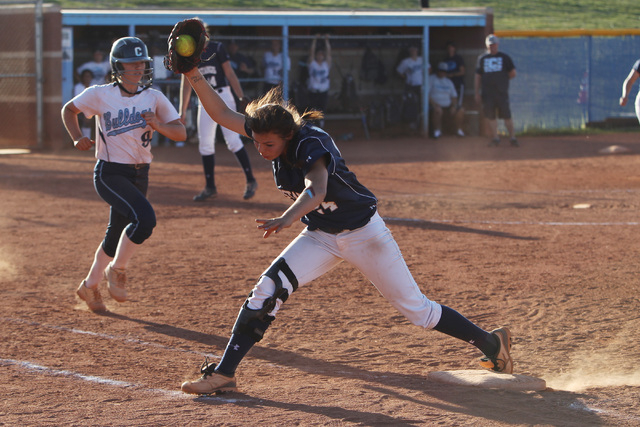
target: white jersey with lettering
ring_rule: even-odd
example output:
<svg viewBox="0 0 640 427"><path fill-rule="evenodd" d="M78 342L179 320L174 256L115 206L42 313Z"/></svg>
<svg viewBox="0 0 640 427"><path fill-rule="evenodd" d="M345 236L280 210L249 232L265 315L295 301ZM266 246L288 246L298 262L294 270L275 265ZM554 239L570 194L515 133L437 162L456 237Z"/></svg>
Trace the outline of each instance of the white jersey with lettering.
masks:
<svg viewBox="0 0 640 427"><path fill-rule="evenodd" d="M112 84L91 86L72 100L74 104L87 118L97 117L97 127L95 155L97 159L112 162L126 164L151 163L153 157L151 153L151 141L154 131L146 122L142 116L142 112L153 111L160 122L165 123L181 119L174 105L160 91L150 88L130 97L123 96L118 85Z"/></svg>
<svg viewBox="0 0 640 427"><path fill-rule="evenodd" d="M330 68L329 64L326 60L320 63L314 60L309 64L309 72L308 89L313 92L327 92L330 88L330 77L329 79Z"/></svg>

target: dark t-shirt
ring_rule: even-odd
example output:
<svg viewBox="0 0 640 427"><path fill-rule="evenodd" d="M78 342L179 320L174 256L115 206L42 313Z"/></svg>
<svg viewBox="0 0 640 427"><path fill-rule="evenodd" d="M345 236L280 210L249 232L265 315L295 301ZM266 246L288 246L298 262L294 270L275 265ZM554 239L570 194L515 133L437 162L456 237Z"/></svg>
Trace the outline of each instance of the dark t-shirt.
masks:
<svg viewBox="0 0 640 427"><path fill-rule="evenodd" d="M453 56L446 56L443 60L447 65L447 73L454 73L460 71L461 67L464 67L465 65L464 59L458 54L454 54ZM449 77L454 84L457 91L459 91L461 85L464 84L464 75L460 76L455 76Z"/></svg>
<svg viewBox="0 0 640 427"><path fill-rule="evenodd" d="M507 94L509 87L509 74L515 67L510 57L506 53L499 52L494 55L487 53L479 57L476 66L476 73L481 75L481 85L483 94L490 93Z"/></svg>
<svg viewBox="0 0 640 427"><path fill-rule="evenodd" d="M312 165L321 158L326 158L327 162L328 175L327 191L324 201L314 210L305 215L301 220L311 230L322 228L353 230L366 225L377 209L377 198L357 180L355 174L348 169L333 139L321 129L310 124L306 124L298 132L289 143L287 152L273 161L272 166L275 181L278 189L294 201L305 189L305 176L310 170Z"/></svg>

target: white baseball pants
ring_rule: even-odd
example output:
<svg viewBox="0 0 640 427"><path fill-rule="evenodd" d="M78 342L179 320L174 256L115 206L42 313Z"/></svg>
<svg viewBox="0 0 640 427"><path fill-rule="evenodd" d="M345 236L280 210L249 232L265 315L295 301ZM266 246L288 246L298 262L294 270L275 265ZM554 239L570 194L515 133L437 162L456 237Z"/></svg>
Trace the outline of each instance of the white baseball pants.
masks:
<svg viewBox="0 0 640 427"><path fill-rule="evenodd" d="M298 281L298 287L301 287L326 273L339 264L342 260L346 260L364 274L385 298L402 314L414 324L430 329L436 326L440 319L442 310L439 304L430 300L421 292L407 266L396 242L380 216L377 212L367 225L355 230L343 232L336 235L318 231L303 230L284 250L279 256L285 259ZM274 295L275 285L273 280L263 275L254 288L248 304L249 309L260 310L265 300ZM294 290L284 273L278 272L283 284L291 296ZM277 299L276 306L269 314L275 316L282 302ZM336 284L336 291L339 295L340 284Z"/></svg>
<svg viewBox="0 0 640 427"><path fill-rule="evenodd" d="M218 125L207 113L198 101L197 124L197 128L199 143L199 151L202 156L211 155L215 153L215 138ZM244 147L240 135L222 126L222 132L229 151L235 153ZM236 110L236 104L230 87L226 86L219 89L214 89L230 109Z"/></svg>

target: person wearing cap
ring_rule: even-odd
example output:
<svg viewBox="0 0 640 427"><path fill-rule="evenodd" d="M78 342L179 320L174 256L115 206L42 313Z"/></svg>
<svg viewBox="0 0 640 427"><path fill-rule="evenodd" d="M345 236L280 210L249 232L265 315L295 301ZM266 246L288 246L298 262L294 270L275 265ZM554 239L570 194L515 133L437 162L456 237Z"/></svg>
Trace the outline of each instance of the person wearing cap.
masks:
<svg viewBox="0 0 640 427"><path fill-rule="evenodd" d="M498 131L497 118L502 119L509 134L511 145L517 147L518 143L515 135L509 100L509 81L517 76L515 66L509 55L499 51L499 39L493 33L486 37L485 42L488 51L479 57L476 66L474 85L476 103L481 106L488 125L488 132L491 138L489 146L498 146L500 142Z"/></svg>
<svg viewBox="0 0 640 427"><path fill-rule="evenodd" d="M434 129L434 136L437 140L442 134L443 113L448 112L454 119L458 136L465 136L462 128L462 124L464 117L464 109L457 104L457 92L452 81L447 76L448 68L448 64L443 61L438 64L435 74L429 75L429 103L432 114L432 121Z"/></svg>

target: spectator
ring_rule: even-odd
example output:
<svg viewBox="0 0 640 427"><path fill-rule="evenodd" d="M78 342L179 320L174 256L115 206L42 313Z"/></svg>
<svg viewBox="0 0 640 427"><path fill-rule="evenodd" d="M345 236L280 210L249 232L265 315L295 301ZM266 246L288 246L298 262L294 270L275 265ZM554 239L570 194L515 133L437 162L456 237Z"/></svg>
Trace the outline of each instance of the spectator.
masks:
<svg viewBox="0 0 640 427"><path fill-rule="evenodd" d="M489 135L491 139L489 146L498 146L500 141L497 122L498 117L503 120L509 134L511 145L515 147L519 146L515 135L509 100L509 81L516 77L516 70L512 60L507 54L499 51L499 40L495 35L491 34L486 37L485 43L488 51L479 57L476 65L475 78L475 100L478 105L482 106L483 112L488 124Z"/></svg>
<svg viewBox="0 0 640 427"><path fill-rule="evenodd" d="M73 96L75 97L82 93L86 88L90 87L94 77L92 71L89 69L84 69L80 75L80 80L74 87L74 91ZM78 113L78 119L82 135L90 139L92 138L92 129L93 119L89 119L82 113Z"/></svg>
<svg viewBox="0 0 640 427"><path fill-rule="evenodd" d="M107 77L111 72L111 65L107 60L103 51L98 49L93 52L93 60L85 63L78 67L76 71L79 77L85 69L90 70L94 75L91 85L99 85L107 83Z"/></svg>
<svg viewBox="0 0 640 427"><path fill-rule="evenodd" d="M458 97L453 82L447 77L448 65L446 62L440 62L435 73L429 77L429 103L433 116L434 136L437 140L442 134L443 113L448 112L450 116L454 118L454 122L457 129L457 136L465 136L462 128L462 124L464 117L464 109L458 106L457 101Z"/></svg>
<svg viewBox="0 0 640 427"><path fill-rule="evenodd" d="M309 55L307 63L309 72L308 84L308 108L324 112L326 112L329 96L330 82L330 78L329 74L332 63L331 48L328 35L324 35L324 48L316 45L320 35L316 35L311 44ZM318 120L318 127L324 127L324 119Z"/></svg>
<svg viewBox="0 0 640 427"><path fill-rule="evenodd" d="M417 129L422 109L422 97L423 71L423 59L419 54L417 45L413 45L409 47L409 56L403 59L396 68L397 73L405 79L405 93L403 97L403 102L402 113L404 122L408 123L409 128L415 131Z"/></svg>
<svg viewBox="0 0 640 427"><path fill-rule="evenodd" d="M285 65L289 71L291 63L289 58L287 56L286 61L282 52L282 45L281 41L277 39L273 39L271 42L271 49L264 53L262 67L263 65L263 73L264 79L263 92L265 93L282 82L283 78L283 70Z"/></svg>
<svg viewBox="0 0 640 427"><path fill-rule="evenodd" d="M447 71L446 75L453 83L458 96L457 101L457 108L463 107L464 89L465 89L464 78L466 70L464 59L457 52L457 48L454 42L450 41L446 44L447 53L443 60L447 65Z"/></svg>
<svg viewBox="0 0 640 427"><path fill-rule="evenodd" d="M244 99L244 93L230 62L228 54L223 44L208 38L201 58L209 58L200 62L198 66L203 76L229 108L237 110L237 106L232 90L241 103ZM197 118L197 128L199 143L199 151L201 155L205 179L205 188L192 199L195 201L203 201L217 196L214 171L215 167L215 140L218 123L211 118L199 102ZM242 168L246 179L246 185L243 197L246 201L254 196L258 185L253 175L249 157L239 134L222 126L221 130L228 149L234 154ZM180 93L180 104L181 120L185 123L191 97L192 89L186 78L182 74Z"/></svg>
<svg viewBox="0 0 640 427"><path fill-rule="evenodd" d="M636 81L640 76L640 58L634 64L629 73L627 77L624 81L622 87L622 95L619 101L620 106L625 106L627 102L631 89ZM640 122L640 92L639 92L635 99L635 112L638 119Z"/></svg>
<svg viewBox="0 0 640 427"><path fill-rule="evenodd" d="M421 56L419 56L418 47L414 45L409 47L409 56L403 59L396 68L396 71L405 79L405 90L420 95L423 82L423 61Z"/></svg>
<svg viewBox="0 0 640 427"><path fill-rule="evenodd" d="M254 79L258 77L258 68L254 59L240 52L238 43L234 40L231 40L228 45L228 50L230 63L236 75L241 82L245 79ZM248 82L243 82L243 87L248 88L256 85L250 81Z"/></svg>

